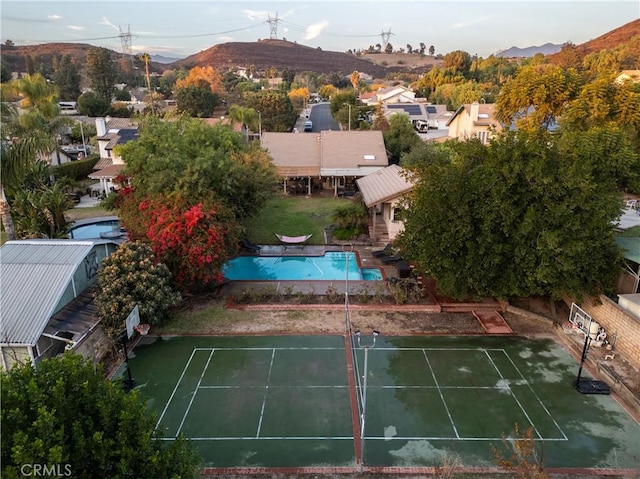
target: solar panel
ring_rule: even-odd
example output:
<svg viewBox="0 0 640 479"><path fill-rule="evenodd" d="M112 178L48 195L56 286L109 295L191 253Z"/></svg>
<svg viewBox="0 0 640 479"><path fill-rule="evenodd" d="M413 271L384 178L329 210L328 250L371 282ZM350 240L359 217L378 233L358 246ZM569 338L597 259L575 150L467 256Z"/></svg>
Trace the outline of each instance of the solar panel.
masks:
<svg viewBox="0 0 640 479"><path fill-rule="evenodd" d="M403 107L402 105L390 104L392 105L387 105L387 108L390 109L403 109Z"/></svg>
<svg viewBox="0 0 640 479"><path fill-rule="evenodd" d="M437 113L437 110L435 106L426 106L427 113L433 114Z"/></svg>

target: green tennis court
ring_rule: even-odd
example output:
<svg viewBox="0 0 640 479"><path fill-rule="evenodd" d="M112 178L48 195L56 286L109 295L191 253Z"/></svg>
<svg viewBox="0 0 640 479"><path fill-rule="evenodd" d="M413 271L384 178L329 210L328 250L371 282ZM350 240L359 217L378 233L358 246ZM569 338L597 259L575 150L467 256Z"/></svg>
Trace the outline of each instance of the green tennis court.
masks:
<svg viewBox="0 0 640 479"><path fill-rule="evenodd" d="M340 336L265 336L257 337L181 337L158 340L152 344L137 347L130 363L135 383L157 416L159 430L168 441L180 434L192 440L199 449L207 467L357 467L362 459L366 467L433 467L442 465L445 458L457 457L465 467L495 466L492 446L502 447L502 438L511 434L516 422L522 431L531 427L535 441L544 447L545 466L557 468L604 468L631 469L640 468L640 425L610 396L584 396L573 390L572 383L579 364L553 341L508 337L375 337L361 337L361 346Z"/></svg>

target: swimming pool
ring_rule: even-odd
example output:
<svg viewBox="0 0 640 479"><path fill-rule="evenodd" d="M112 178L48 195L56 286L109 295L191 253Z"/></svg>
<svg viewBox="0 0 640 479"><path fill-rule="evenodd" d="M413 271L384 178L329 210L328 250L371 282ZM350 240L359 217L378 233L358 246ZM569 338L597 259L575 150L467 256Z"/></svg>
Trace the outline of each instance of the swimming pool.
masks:
<svg viewBox="0 0 640 479"><path fill-rule="evenodd" d="M72 227L69 232L69 237L72 239L85 239L108 238L120 238L126 234L121 230L119 222L116 218L112 220L104 220Z"/></svg>
<svg viewBox="0 0 640 479"><path fill-rule="evenodd" d="M323 256L296 256L276 257L254 256L240 256L229 261L223 269L224 277L230 280L266 281L285 280L326 280L331 281L340 280L344 281L348 273L348 280L382 280L382 274L380 270L375 268L359 268L355 254L351 252L328 252Z"/></svg>

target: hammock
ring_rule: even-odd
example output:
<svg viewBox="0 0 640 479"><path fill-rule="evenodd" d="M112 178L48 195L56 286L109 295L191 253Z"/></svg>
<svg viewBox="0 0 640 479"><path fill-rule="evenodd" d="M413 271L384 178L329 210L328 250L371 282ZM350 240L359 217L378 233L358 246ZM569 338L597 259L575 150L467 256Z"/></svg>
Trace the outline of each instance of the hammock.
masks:
<svg viewBox="0 0 640 479"><path fill-rule="evenodd" d="M283 245L300 245L306 243L308 239L312 237L312 234L300 236L292 237L284 235L274 234Z"/></svg>

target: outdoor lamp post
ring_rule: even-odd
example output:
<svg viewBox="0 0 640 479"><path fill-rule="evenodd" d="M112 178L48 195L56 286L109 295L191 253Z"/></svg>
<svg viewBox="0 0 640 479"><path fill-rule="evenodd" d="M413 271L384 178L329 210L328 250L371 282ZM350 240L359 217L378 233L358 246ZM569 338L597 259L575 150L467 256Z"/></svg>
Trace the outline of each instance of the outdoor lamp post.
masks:
<svg viewBox="0 0 640 479"><path fill-rule="evenodd" d="M369 344L361 345L361 338L362 336L360 331L356 330L354 333L357 339L357 343L358 347L364 349L364 367L361 406L362 404L361 413L361 419L360 424L361 428L360 432L361 446L361 455L360 460L361 468L364 468L365 433L366 406L367 392L368 362L368 353L369 349L375 347L377 337L381 334L376 329L372 333L373 341Z"/></svg>
<svg viewBox="0 0 640 479"><path fill-rule="evenodd" d="M348 122L348 131L351 131L351 106L353 106L349 103L344 103L344 105L348 106L348 113L349 117Z"/></svg>

